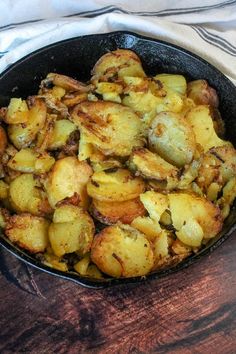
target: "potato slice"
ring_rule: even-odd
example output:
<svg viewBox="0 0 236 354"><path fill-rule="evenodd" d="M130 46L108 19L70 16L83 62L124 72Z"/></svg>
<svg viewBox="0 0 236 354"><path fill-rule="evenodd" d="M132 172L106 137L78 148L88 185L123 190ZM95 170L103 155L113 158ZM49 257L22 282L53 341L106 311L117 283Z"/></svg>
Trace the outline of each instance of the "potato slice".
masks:
<svg viewBox="0 0 236 354"><path fill-rule="evenodd" d="M99 81L106 82L104 81L112 82L121 79L125 76L129 76L144 77L146 76L141 63L140 59L133 51L124 49L119 49L108 53L104 55L98 60L92 71L93 78L91 79L92 83L96 83Z"/></svg>
<svg viewBox="0 0 236 354"><path fill-rule="evenodd" d="M0 199L6 199L8 196L9 189L9 185L5 182L2 180L0 180Z"/></svg>
<svg viewBox="0 0 236 354"><path fill-rule="evenodd" d="M139 216L133 220L131 224L132 228L133 227L145 235L150 242L155 240L159 235L161 231L161 229L160 224L156 221L150 218L151 217L145 217Z"/></svg>
<svg viewBox="0 0 236 354"><path fill-rule="evenodd" d="M188 97L192 99L197 105L209 105L217 108L219 104L219 101L217 93L207 82L206 80L196 80L188 83L187 88L187 93Z"/></svg>
<svg viewBox="0 0 236 354"><path fill-rule="evenodd" d="M55 163L55 159L51 156L45 152L42 154L38 154L35 150L30 148L25 148L27 149L22 149L13 156L10 160L7 165L7 166L16 171L28 173L32 173L39 174L48 172L54 164Z"/></svg>
<svg viewBox="0 0 236 354"><path fill-rule="evenodd" d="M34 178L32 174L22 174L16 178L10 183L9 194L10 201L12 206L16 211L21 212L28 212L34 215L42 215L46 214L51 213L51 209L48 203L47 197L45 192L41 188L40 183L36 180Z"/></svg>
<svg viewBox="0 0 236 354"><path fill-rule="evenodd" d="M184 76L182 75L173 74L169 74L163 73L164 74L159 74L154 77L155 80L159 80L165 88L167 88L171 89L179 94L183 96L186 94L187 86L186 80Z"/></svg>
<svg viewBox="0 0 236 354"><path fill-rule="evenodd" d="M45 218L33 216L29 214L21 214L19 215L15 215L9 218L6 225L5 233L8 238L14 243L25 249L31 253L35 253L44 252L48 244L48 231L49 223Z"/></svg>
<svg viewBox="0 0 236 354"><path fill-rule="evenodd" d="M189 123L183 118L179 115L172 112L164 112L157 115L153 121L149 130L149 143L150 149L156 152L164 159L170 163L178 167L182 167L186 164L191 162L195 153L196 145L194 133Z"/></svg>
<svg viewBox="0 0 236 354"><path fill-rule="evenodd" d="M100 101L95 102L85 101L75 107L72 113L71 119L79 128L82 133L86 134L86 141L100 150L106 155L128 156L134 147L143 146L144 142L142 135L142 131L143 129L141 120L132 110L117 103Z"/></svg>
<svg viewBox="0 0 236 354"><path fill-rule="evenodd" d="M158 155L153 153L145 148L134 149L130 157L129 162L129 166L132 170L136 171L135 175L140 175L145 178L148 178L160 181L167 181L167 186L170 179L172 186L174 181L178 184L178 169L174 166L170 164L163 159Z"/></svg>
<svg viewBox="0 0 236 354"><path fill-rule="evenodd" d="M118 222L125 224L130 224L136 217L145 215L146 211L141 202L139 198L135 198L130 200L118 202L107 202L101 201L94 199L91 205L91 212L94 217L101 222L108 225L114 224Z"/></svg>
<svg viewBox="0 0 236 354"><path fill-rule="evenodd" d="M75 124L70 121L65 119L55 121L52 133L50 136L48 145L48 149L53 150L60 148L67 144L66 143L71 133L75 131L77 128Z"/></svg>
<svg viewBox="0 0 236 354"><path fill-rule="evenodd" d="M152 191L148 191L140 195L140 199L143 204L145 208L148 212L150 216L154 221L158 223L159 222L162 215L168 208L168 199L167 195L160 193Z"/></svg>
<svg viewBox="0 0 236 354"><path fill-rule="evenodd" d="M194 132L196 138L196 142L202 146L205 152L209 150L209 149L213 147L222 146L227 144L227 142L219 138L216 133L214 128L214 124L213 120L212 111L208 106L201 105L195 107L188 112L186 116L186 120L188 121L192 128Z"/></svg>
<svg viewBox="0 0 236 354"><path fill-rule="evenodd" d="M48 86L53 85L58 86L69 92L73 92L78 91L81 93L85 93L90 91L91 89L91 85L87 85L79 81L68 76L56 73L49 73L46 78L46 79L41 82L41 88L43 87L47 88Z"/></svg>
<svg viewBox="0 0 236 354"><path fill-rule="evenodd" d="M78 252L83 255L89 251L91 246L95 230L94 224L92 219L82 208L71 205L62 205L56 209L53 218L53 222L49 228L49 238L52 249L55 255L59 257L67 253Z"/></svg>
<svg viewBox="0 0 236 354"><path fill-rule="evenodd" d="M173 225L177 231L176 235L179 237L180 235L180 240L185 243L183 240L189 239L187 245L192 246L199 246L200 238L206 238L204 239L213 238L221 230L223 222L221 214L219 208L212 203L206 199L193 194L187 193L170 193L168 196L169 202L169 206L171 214ZM195 244L190 244L191 240ZM180 234L177 233L182 231L180 230L184 231ZM202 236L201 228L203 232Z"/></svg>
<svg viewBox="0 0 236 354"><path fill-rule="evenodd" d="M48 178L45 182L45 188L47 192L49 202L52 208L55 208L58 202L60 202L66 199L68 200L71 198L70 202L72 203L73 197L78 197L74 199L76 205L80 205L86 208L88 204L88 200L86 186L89 179L92 174L92 170L90 166L85 161L79 162L77 158L69 156L59 160L57 160L49 174Z"/></svg>
<svg viewBox="0 0 236 354"><path fill-rule="evenodd" d="M26 101L21 99L22 98L11 98L10 102L8 106L6 115L4 120L6 124L11 124L26 123L28 120L29 114L29 110Z"/></svg>
<svg viewBox="0 0 236 354"><path fill-rule="evenodd" d="M152 269L154 262L154 257L151 245L145 235L141 233L133 228L128 226L121 225L119 226L108 226L95 236L91 250L91 259L101 271L109 275L117 278L122 277L130 277L146 275Z"/></svg>
<svg viewBox="0 0 236 354"><path fill-rule="evenodd" d="M32 101L32 106L29 111L29 114L27 122L23 124L13 124L8 127L8 134L10 139L16 148L19 149L29 146L36 137L38 132L42 129L46 120L46 112L47 114L46 106L44 100L39 98L35 97Z"/></svg>
<svg viewBox="0 0 236 354"><path fill-rule="evenodd" d="M110 202L120 202L130 200L136 198L144 191L145 187L145 183L141 178L137 177L133 177L129 170L123 169L114 169L104 171L96 172L92 175L91 180L88 182L87 187L88 194L93 198L101 201Z"/></svg>

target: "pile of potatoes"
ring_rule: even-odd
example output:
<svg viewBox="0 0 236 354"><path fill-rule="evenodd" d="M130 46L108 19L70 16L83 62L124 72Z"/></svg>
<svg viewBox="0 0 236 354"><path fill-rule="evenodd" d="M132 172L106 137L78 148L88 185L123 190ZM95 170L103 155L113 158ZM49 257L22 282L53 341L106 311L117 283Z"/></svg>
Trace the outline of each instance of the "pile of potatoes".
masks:
<svg viewBox="0 0 236 354"><path fill-rule="evenodd" d="M175 265L203 247L220 232L236 196L236 152L232 144L224 139L224 124L218 110L218 97L216 91L204 80L198 80L187 83L183 75L161 73L152 77L145 74L139 57L133 51L118 49L101 57L95 65L89 83L83 83L61 74L51 73L41 82L38 94L25 99L11 98L8 107L0 108L0 226L9 240L36 257L45 265L64 271L76 272L83 276L92 278L144 276L153 271Z"/></svg>

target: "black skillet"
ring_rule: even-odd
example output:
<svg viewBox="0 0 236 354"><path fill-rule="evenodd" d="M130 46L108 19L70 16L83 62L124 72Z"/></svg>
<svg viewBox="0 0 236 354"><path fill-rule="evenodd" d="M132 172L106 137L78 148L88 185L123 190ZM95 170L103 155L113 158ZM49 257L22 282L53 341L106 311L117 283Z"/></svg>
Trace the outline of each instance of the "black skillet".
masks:
<svg viewBox="0 0 236 354"><path fill-rule="evenodd" d="M74 77L82 81L88 80L92 69L95 63L103 54L118 48L130 49L136 52L140 57L146 72L150 75L158 73L177 73L182 74L189 80L205 78L217 91L220 101L220 111L224 120L226 129L226 138L236 145L236 88L224 75L206 61L184 49L162 41L156 40L128 32L113 32L113 33L89 35L63 41L50 45L30 54L17 62L0 75L0 107L7 105L11 97L26 97L37 92L40 81L50 72L56 72ZM151 279L163 277L189 266L203 256L210 253L236 230L236 211L234 207L225 223L221 233L196 255L191 256L176 266L150 274L145 277L140 277L124 279L109 279L99 280L83 277L74 273L65 273L45 266L38 260L21 249L11 243L1 234L0 239L0 244L17 257L31 265L48 273L72 280L83 286L94 288L103 288L119 284L136 283Z"/></svg>

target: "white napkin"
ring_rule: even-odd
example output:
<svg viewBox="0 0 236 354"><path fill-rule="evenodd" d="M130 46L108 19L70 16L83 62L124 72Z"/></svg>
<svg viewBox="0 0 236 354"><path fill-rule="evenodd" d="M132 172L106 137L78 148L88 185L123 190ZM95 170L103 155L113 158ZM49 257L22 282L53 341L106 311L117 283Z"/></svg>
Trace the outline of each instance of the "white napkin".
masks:
<svg viewBox="0 0 236 354"><path fill-rule="evenodd" d="M197 54L211 63L220 70L236 84L236 1L231 0L225 1L207 0L203 2L194 0L178 1L169 0L165 1L148 0L124 1L113 1L112 5L108 0L88 0L84 1L72 0L63 1L59 0L0 0L0 72L22 57L37 49L57 41L82 35L123 30L131 31L176 44Z"/></svg>

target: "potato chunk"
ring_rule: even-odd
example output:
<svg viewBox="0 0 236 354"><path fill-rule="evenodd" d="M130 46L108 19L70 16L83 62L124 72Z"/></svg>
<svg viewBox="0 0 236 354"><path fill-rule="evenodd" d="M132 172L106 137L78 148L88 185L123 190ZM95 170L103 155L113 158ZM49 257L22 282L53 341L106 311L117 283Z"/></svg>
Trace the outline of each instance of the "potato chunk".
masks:
<svg viewBox="0 0 236 354"><path fill-rule="evenodd" d="M140 119L132 110L117 103L100 101L94 102L85 101L75 107L72 113L72 120L79 128L82 134L86 134L87 143L91 144L103 152L103 154L107 155L128 156L134 147L143 146L144 142L142 135L142 123Z"/></svg>
<svg viewBox="0 0 236 354"><path fill-rule="evenodd" d="M86 187L88 180L92 173L92 168L84 161L80 163L76 157L66 157L56 161L45 183L45 188L47 192L49 202L52 208L55 208L58 202L65 200L63 199L75 198L75 204L87 207L88 201Z"/></svg>
<svg viewBox="0 0 236 354"><path fill-rule="evenodd" d="M6 225L5 233L10 240L14 243L27 250L31 253L35 253L44 252L48 244L48 231L49 223L45 218L33 216L29 214L21 214L19 215L15 215L9 218Z"/></svg>
<svg viewBox="0 0 236 354"><path fill-rule="evenodd" d="M170 74L162 73L164 74L159 74L154 77L155 80L159 80L165 88L169 88L183 96L186 94L187 86L186 80L184 76L182 75Z"/></svg>
<svg viewBox="0 0 236 354"><path fill-rule="evenodd" d="M187 86L187 93L188 97L192 99L197 105L209 105L217 108L219 104L219 101L218 96L215 90L210 86L208 84L206 80L194 80L196 81L189 82Z"/></svg>
<svg viewBox="0 0 236 354"><path fill-rule="evenodd" d="M146 211L139 199L140 198L136 198L130 200L118 202L107 202L101 201L94 199L91 206L91 212L94 217L101 222L109 225L114 224L118 222L125 224L130 224L136 217L145 215Z"/></svg>
<svg viewBox="0 0 236 354"><path fill-rule="evenodd" d="M70 122L71 121L64 119L60 119L62 120L55 121L53 129L49 139L48 148L48 149L53 150L63 147L66 143L71 133L77 129L77 128L74 123Z"/></svg>
<svg viewBox="0 0 236 354"><path fill-rule="evenodd" d="M152 152L145 148L140 148L134 150L130 156L129 167L134 170L136 175L141 175L142 177L156 180L161 181L166 181L168 185L168 181L172 181L171 185L175 181L177 185L178 179L178 169L174 166L167 162L163 159L157 154L152 153Z"/></svg>
<svg viewBox="0 0 236 354"><path fill-rule="evenodd" d="M144 191L145 185L144 181L138 177L133 177L129 170L123 169L116 169L114 170L108 170L104 171L96 172L92 175L91 180L88 182L87 187L88 194L93 198L101 201L110 202L120 202L136 198Z"/></svg>
<svg viewBox="0 0 236 354"><path fill-rule="evenodd" d="M190 246L200 246L202 238L208 239L214 237L221 230L223 221L221 216L220 209L212 203L204 198L193 194L185 193L171 193L168 195L169 203L169 207L171 214L173 225L176 230L177 230L176 234L180 239L183 242Z"/></svg>
<svg viewBox="0 0 236 354"><path fill-rule="evenodd" d="M196 142L200 144L203 147L204 151L208 151L210 148L220 146L227 144L224 140L220 139L217 135L214 128L214 124L212 114L212 112L208 106L197 106L192 109L187 113L186 118L193 130L196 138Z"/></svg>
<svg viewBox="0 0 236 354"><path fill-rule="evenodd" d="M91 259L97 266L103 272L109 275L117 278L122 277L126 277L141 276L147 274L152 269L154 262L154 257L151 245L145 235L128 226L121 225L119 226L108 226L95 236L91 250Z"/></svg>
<svg viewBox="0 0 236 354"><path fill-rule="evenodd" d="M36 97L33 101L32 107L30 108L27 122L23 124L13 124L8 127L8 134L10 139L16 148L20 149L29 146L32 141L36 138L37 134L43 127L46 120L46 111L47 113L46 106L44 100Z"/></svg>
<svg viewBox="0 0 236 354"><path fill-rule="evenodd" d="M82 208L71 205L62 205L56 209L53 218L53 222L49 228L49 238L51 245L53 251L56 256L60 257L67 253L77 252L82 255L89 251L91 246L92 241L95 230L94 224L92 219Z"/></svg>
<svg viewBox="0 0 236 354"><path fill-rule="evenodd" d="M14 179L10 184L9 192L10 202L15 211L22 212L28 212L34 215L42 215L52 212L48 202L46 194L42 189L40 183L36 180L34 178L32 174L22 174Z"/></svg>
<svg viewBox="0 0 236 354"><path fill-rule="evenodd" d="M0 127L0 157L2 156L5 151L5 150L7 146L7 136L5 131L3 127L1 125Z"/></svg>
<svg viewBox="0 0 236 354"><path fill-rule="evenodd" d="M94 83L101 81L115 82L117 79L121 79L125 76L131 76L144 77L146 76L144 71L139 57L132 51L124 49L119 49L108 53L102 56L97 62L94 67L92 71L93 76L91 80L93 84Z"/></svg>
<svg viewBox="0 0 236 354"><path fill-rule="evenodd" d="M149 143L151 150L156 152L163 158L170 163L178 167L181 167L188 163L192 161L196 147L196 145L194 133L189 123L183 118L179 115L172 112L164 112L157 115L153 121L149 130Z"/></svg>
<svg viewBox="0 0 236 354"><path fill-rule="evenodd" d="M28 121L29 111L26 101L21 99L22 98L11 98L10 102L8 106L6 115L4 121L8 124L12 124L25 123Z"/></svg>
<svg viewBox="0 0 236 354"><path fill-rule="evenodd" d="M30 148L25 148L27 149L22 149L13 156L10 160L7 165L7 166L16 171L28 173L32 173L39 174L48 172L51 168L55 162L55 159L47 153L45 151L43 154L39 154L34 150Z"/></svg>

